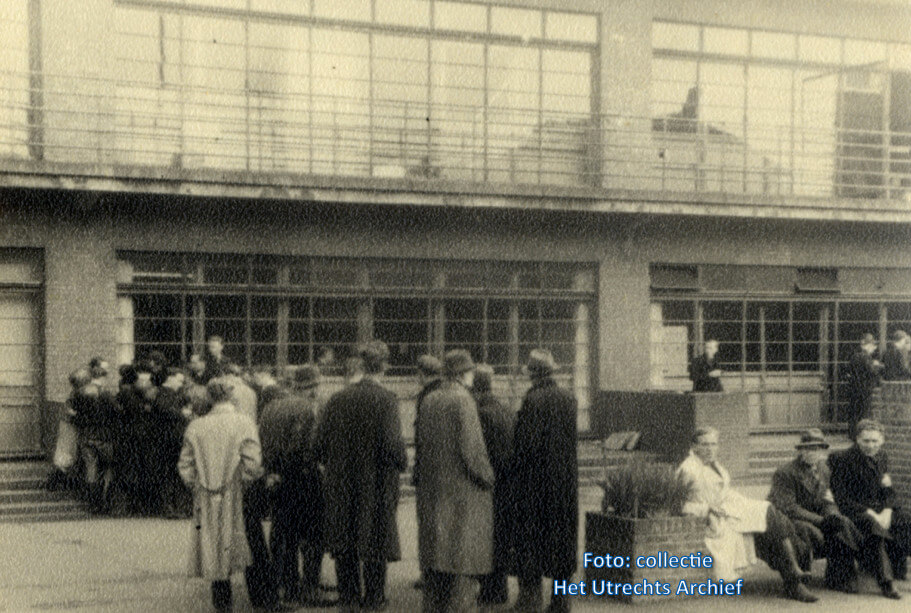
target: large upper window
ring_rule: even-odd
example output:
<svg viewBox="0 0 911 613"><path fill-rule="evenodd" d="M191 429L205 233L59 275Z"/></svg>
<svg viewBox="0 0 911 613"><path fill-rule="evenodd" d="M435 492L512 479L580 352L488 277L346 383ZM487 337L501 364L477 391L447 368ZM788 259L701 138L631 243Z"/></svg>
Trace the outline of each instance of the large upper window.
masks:
<svg viewBox="0 0 911 613"><path fill-rule="evenodd" d="M596 109L591 96L599 20L594 15L425 0L360 0L356 2L253 2L246 11L235 2L174 2L175 9L123 0L115 8L119 70L116 107L117 154L140 164L389 178L448 179L505 183L586 184L598 179L591 173Z"/></svg>
<svg viewBox="0 0 911 613"><path fill-rule="evenodd" d="M895 197L911 192L911 113L911 45L770 31L738 29L659 21L652 24L652 103L653 125L661 153L666 188L671 189L858 197Z"/></svg>
<svg viewBox="0 0 911 613"><path fill-rule="evenodd" d="M29 97L30 87L28 36L28 0L4 0L0 5L0 39L3 51L0 55L0 157L10 156L27 157L29 146L28 120L31 101Z"/></svg>

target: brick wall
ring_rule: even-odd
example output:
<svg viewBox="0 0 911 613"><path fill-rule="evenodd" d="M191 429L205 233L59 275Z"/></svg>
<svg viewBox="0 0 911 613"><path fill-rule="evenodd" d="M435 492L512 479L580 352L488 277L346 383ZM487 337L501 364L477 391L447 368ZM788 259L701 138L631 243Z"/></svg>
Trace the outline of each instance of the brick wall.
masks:
<svg viewBox="0 0 911 613"><path fill-rule="evenodd" d="M873 407L873 415L885 426L885 440L884 449L888 455L892 480L901 505L907 509L911 504L911 382L884 382L878 393L874 396Z"/></svg>

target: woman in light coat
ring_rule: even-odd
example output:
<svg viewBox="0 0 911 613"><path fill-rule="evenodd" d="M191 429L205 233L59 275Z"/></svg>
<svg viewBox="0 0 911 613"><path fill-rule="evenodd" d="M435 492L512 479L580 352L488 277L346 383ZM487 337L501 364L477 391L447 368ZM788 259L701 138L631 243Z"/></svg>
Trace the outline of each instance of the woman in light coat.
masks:
<svg viewBox="0 0 911 613"><path fill-rule="evenodd" d="M262 475L261 447L256 426L250 418L237 412L230 400L231 389L222 381L216 378L207 385L208 396L213 406L208 414L191 422L185 433L178 469L183 482L194 491L194 521L191 542L190 575L207 579L212 582L212 602L218 611L231 609L230 573L244 570L251 560L244 528L242 502L243 483L251 481Z"/></svg>

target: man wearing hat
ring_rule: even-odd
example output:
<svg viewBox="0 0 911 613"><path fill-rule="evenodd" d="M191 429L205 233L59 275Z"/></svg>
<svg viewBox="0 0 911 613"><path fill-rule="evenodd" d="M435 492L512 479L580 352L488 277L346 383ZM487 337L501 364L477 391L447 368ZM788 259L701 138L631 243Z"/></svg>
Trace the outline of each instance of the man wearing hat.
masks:
<svg viewBox="0 0 911 613"><path fill-rule="evenodd" d="M879 383L879 378L884 365L872 357L876 349L876 342L872 334L866 333L861 339L859 349L852 357L848 367L846 379L849 405L848 410L849 436L853 439L856 433L856 424L861 420L870 416L873 391Z"/></svg>
<svg viewBox="0 0 911 613"><path fill-rule="evenodd" d="M570 581L576 567L578 516L577 433L577 402L572 394L558 387L553 377L557 367L552 354L547 349L534 349L530 354L526 368L531 384L517 417L514 434L514 539L520 592L516 606L517 610L539 610L542 599L541 576ZM570 611L569 597L552 596L549 611L556 612Z"/></svg>
<svg viewBox="0 0 911 613"><path fill-rule="evenodd" d="M396 520L399 494L399 475L408 467L396 395L379 384L390 356L386 343L373 340L360 350L363 374L357 373L352 384L329 399L316 433L314 452L326 469L325 485L327 512L326 534L328 549L335 558L340 603L342 610L356 611L360 605L369 610L381 610L387 607L385 588L387 563L402 558Z"/></svg>
<svg viewBox="0 0 911 613"><path fill-rule="evenodd" d="M475 401L470 391L476 366L466 350L452 350L445 355L443 365L444 381L424 399L419 410L415 434L416 447L421 450L421 461L415 468L415 476L419 525L419 561L424 574L423 611L429 613L440 611L466 611L474 609L478 583L476 577L491 572L493 551L493 509L492 492L494 476L488 457Z"/></svg>
<svg viewBox="0 0 911 613"><path fill-rule="evenodd" d="M809 570L814 556L828 558L825 577L826 585L832 589L853 593L857 592L857 574L854 559L858 551L859 534L849 519L840 513L828 486L829 477L825 462L829 446L819 428L813 428L804 432L796 448L799 454L792 462L777 469L774 474L768 500L793 522L800 543L795 543L801 554L801 565L804 570Z"/></svg>
<svg viewBox="0 0 911 613"><path fill-rule="evenodd" d="M299 602L306 606L329 605L319 597L318 588L323 550L324 496L320 473L312 453L311 440L318 406L319 368L308 363L295 371L290 394L276 398L264 406L261 417L260 430L263 452L263 462L273 494L273 522L270 543L275 571L286 602ZM303 582L299 572L299 551L303 553Z"/></svg>

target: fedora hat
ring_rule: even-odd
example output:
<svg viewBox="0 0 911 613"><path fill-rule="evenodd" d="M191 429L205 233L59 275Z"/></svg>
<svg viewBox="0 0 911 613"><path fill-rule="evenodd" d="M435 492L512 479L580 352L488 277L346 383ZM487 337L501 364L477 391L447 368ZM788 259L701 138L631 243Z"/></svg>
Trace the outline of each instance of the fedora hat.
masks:
<svg viewBox="0 0 911 613"><path fill-rule="evenodd" d="M550 351L546 349L535 349L530 352L528 361L524 368L526 374L533 377L537 376L542 377L552 375L557 369L557 365Z"/></svg>
<svg viewBox="0 0 911 613"><path fill-rule="evenodd" d="M475 369L475 365L468 351L461 349L456 349L446 353L443 360L443 371L447 377L457 377L468 371Z"/></svg>
<svg viewBox="0 0 911 613"><path fill-rule="evenodd" d="M817 428L812 428L803 432L801 436L800 442L796 445L796 449L810 449L815 448L824 449L828 449L829 445L825 440L824 436L821 430Z"/></svg>

